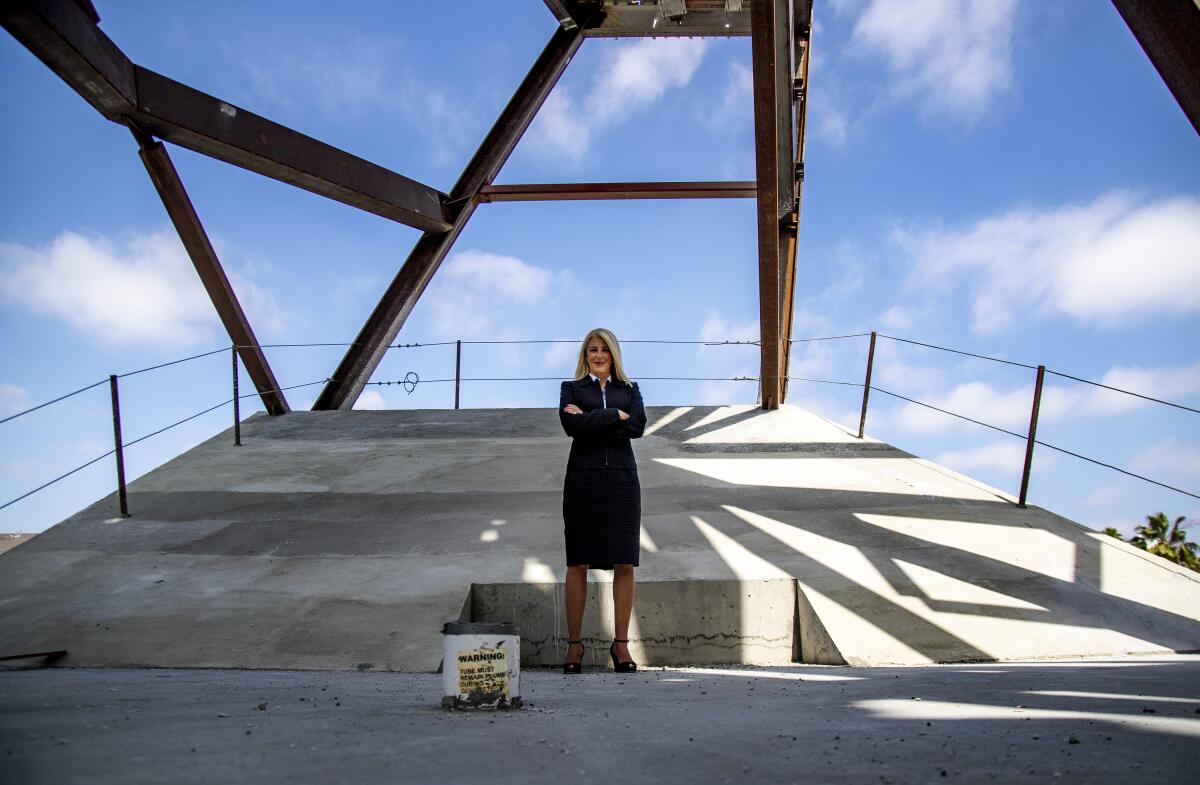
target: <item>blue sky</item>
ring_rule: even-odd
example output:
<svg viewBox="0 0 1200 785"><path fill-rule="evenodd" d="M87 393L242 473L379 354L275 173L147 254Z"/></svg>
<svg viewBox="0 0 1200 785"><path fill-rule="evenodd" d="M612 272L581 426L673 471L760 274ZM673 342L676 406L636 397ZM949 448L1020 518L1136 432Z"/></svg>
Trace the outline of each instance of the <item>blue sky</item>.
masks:
<svg viewBox="0 0 1200 785"><path fill-rule="evenodd" d="M878 331L1025 362L1200 407L1200 140L1111 4L1094 2L829 0L816 5L794 338ZM214 349L228 343L124 129L105 120L6 33L0 40L0 84L8 104L0 147L0 322L7 337L0 365L0 408L8 414L114 374ZM555 20L540 0L476 3L485 24L467 23L451 4L357 3L332 13L327 4L98 2L104 30L135 62L446 191L553 31ZM756 226L753 201L482 204L397 340L574 339L600 324L626 339L744 340L757 338ZM586 41L497 182L754 179L749 39ZM350 342L418 236L417 231L172 146L169 150L262 343ZM1190 490L1200 488L1200 416L1049 379L1038 436L1047 441ZM874 376L878 386L1019 432L1026 429L1033 372L881 339ZM0 496L10 499L112 447L108 391L101 387L1 426ZM1130 528L1151 512L1200 517L1200 502L1039 447L1030 501L1091 526ZM1023 454L1021 441L873 393L868 433L1015 493ZM125 439L135 438L229 398L229 357L221 354L122 380ZM754 347L661 347L630 344L626 364L634 377L757 375ZM113 490L111 458L0 512L0 531L39 531ZM571 345L465 346L466 376L566 376L574 369ZM794 376L862 381L866 339L796 344L791 364ZM129 449L128 472L135 477L230 425L228 406ZM753 382L643 382L650 405L754 403ZM495 382L464 385L465 406L553 406L558 385L545 382ZM284 386L323 379L336 367L341 348L272 348L268 357ZM453 376L452 347L391 350L374 380ZM858 389L793 382L789 401L848 425L857 425ZM370 386L359 406L373 408L452 407L453 386L429 382L408 395L397 386ZM293 409L310 406L320 387L289 392Z"/></svg>

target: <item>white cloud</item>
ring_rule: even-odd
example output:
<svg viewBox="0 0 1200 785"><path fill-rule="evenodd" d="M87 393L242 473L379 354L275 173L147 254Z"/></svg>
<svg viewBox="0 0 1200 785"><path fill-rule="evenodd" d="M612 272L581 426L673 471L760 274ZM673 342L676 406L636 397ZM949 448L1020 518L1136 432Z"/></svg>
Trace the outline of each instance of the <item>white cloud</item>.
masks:
<svg viewBox="0 0 1200 785"><path fill-rule="evenodd" d="M729 65L728 78L720 109L710 117L711 124L717 127L737 127L753 123L753 78L751 69L741 62L731 61Z"/></svg>
<svg viewBox="0 0 1200 785"><path fill-rule="evenodd" d="M195 344L213 341L216 321L214 310L176 234L164 230L147 234L134 234L117 241L102 237L87 237L66 230L47 246L36 249L9 243L0 244L0 295L10 303L44 316L57 317L101 343Z"/></svg>
<svg viewBox="0 0 1200 785"><path fill-rule="evenodd" d="M1191 479L1200 479L1200 446L1175 437L1168 437L1139 452L1132 460L1130 466L1135 471L1143 473L1163 472L1173 477L1185 477Z"/></svg>
<svg viewBox="0 0 1200 785"><path fill-rule="evenodd" d="M687 86L700 64L707 49L707 43L702 39L672 38L644 38L631 43L614 45L615 55L598 71L599 77L589 97L590 117L601 122L617 122L657 100L671 87Z"/></svg>
<svg viewBox="0 0 1200 785"><path fill-rule="evenodd" d="M915 324L915 314L912 308L904 306L892 306L877 317L875 321L883 328L898 331L906 331Z"/></svg>
<svg viewBox="0 0 1200 785"><path fill-rule="evenodd" d="M698 340L709 342L732 341L755 341L759 339L759 322L752 320L747 320L736 322L726 319L718 312L714 310L709 310L701 327Z"/></svg>
<svg viewBox="0 0 1200 785"><path fill-rule="evenodd" d="M1163 368L1115 367L1104 374L1098 381L1109 386L1176 403L1183 403L1183 399L1200 394L1200 362L1187 367ZM1093 387L1088 389L1082 405L1087 412L1096 414L1119 413L1149 405L1149 401L1109 390Z"/></svg>
<svg viewBox="0 0 1200 785"><path fill-rule="evenodd" d="M1110 509L1117 506L1120 502L1124 501L1125 495L1124 491L1118 487L1109 485L1099 487L1094 490L1083 500L1082 504L1086 507L1094 509Z"/></svg>
<svg viewBox="0 0 1200 785"><path fill-rule="evenodd" d="M1000 93L1011 86L1016 0L912 0L902 3L891 0L871 0L856 22L851 46L855 52L879 55L886 61L893 80L893 97L897 100L917 97L927 114L951 117L966 122L976 121Z"/></svg>
<svg viewBox="0 0 1200 785"><path fill-rule="evenodd" d="M1010 429L1028 421L1032 399L1032 386L1005 392L997 389L988 383L972 381L958 385L948 393L928 396L925 402L932 406L993 425ZM896 426L902 429L915 432L940 432L966 424L961 420L931 409L911 403L906 403L895 413L893 421Z"/></svg>
<svg viewBox="0 0 1200 785"><path fill-rule="evenodd" d="M444 264L417 307L420 312L429 314L433 335L466 339L487 339L512 334L512 325L527 323L529 310L547 302L562 300L572 284L573 278L568 271L555 271L526 263L518 258L471 249L467 249L453 254Z"/></svg>
<svg viewBox="0 0 1200 785"><path fill-rule="evenodd" d="M567 369L567 373L573 372L574 368L571 364L572 360L576 360L579 349L579 341L550 344L548 349L543 353L543 359L546 366L550 368L560 368Z"/></svg>
<svg viewBox="0 0 1200 785"><path fill-rule="evenodd" d="M353 408L357 410L381 410L387 408L382 395L377 390L367 390L362 393L354 404Z"/></svg>
<svg viewBox="0 0 1200 785"><path fill-rule="evenodd" d="M567 87L559 86L546 100L528 132L531 137L542 144L574 161L580 161L590 146L592 127L587 121Z"/></svg>
<svg viewBox="0 0 1200 785"><path fill-rule="evenodd" d="M40 315L59 318L98 342L111 345L135 343L161 345L210 343L223 333L211 303L176 233L166 229L154 232L126 234L116 239L64 231L47 246L34 248L12 243L0 243L0 299ZM251 324L268 333L282 331L284 318L272 294L231 269L227 273Z"/></svg>
<svg viewBox="0 0 1200 785"><path fill-rule="evenodd" d="M1026 444L1014 439L1010 441L998 441L967 449L946 451L937 454L934 458L934 462L964 473L968 473L973 470L986 469L1019 473L1023 468ZM1035 452L1039 464L1045 464L1044 458Z"/></svg>
<svg viewBox="0 0 1200 785"><path fill-rule="evenodd" d="M585 155L595 133L622 122L659 99L670 89L688 85L702 61L708 45L703 39L669 38L644 38L633 42L608 43L604 59L595 69L595 76L584 97L578 100L566 86L559 85L544 104L529 131L536 147L563 155L577 162Z"/></svg>
<svg viewBox="0 0 1200 785"><path fill-rule="evenodd" d="M1021 434L1027 429L1032 407L1033 384L1004 391L986 382L972 381L957 385L947 393L907 393L930 405ZM1068 386L1047 381L1044 386L1039 413L1039 422L1043 422L1127 412L1144 407L1157 405L1147 400L1100 388L1076 384ZM1200 392L1200 362L1187 367L1131 368L1114 367L1101 377L1101 383L1167 400L1182 399ZM964 421L913 403L906 403L894 412L892 422L904 431L929 433L942 432L962 427L974 427ZM896 384L898 394L914 386L914 381L924 390L934 389L945 384L945 369L888 362L880 368L880 386Z"/></svg>
<svg viewBox="0 0 1200 785"><path fill-rule="evenodd" d="M1200 312L1200 200L1187 196L1142 203L1129 193L1110 193L1088 204L1043 210L1023 208L985 219L963 229L896 230L892 240L912 258L914 285L933 291L962 287L971 290L974 330L993 333L1029 317L1063 315L1091 326L1114 327Z"/></svg>
<svg viewBox="0 0 1200 785"><path fill-rule="evenodd" d="M28 391L19 386L10 384L0 384L0 414L11 415L29 408L30 404L30 397Z"/></svg>
<svg viewBox="0 0 1200 785"><path fill-rule="evenodd" d="M814 130L819 138L833 146L838 147L844 144L848 135L849 123L847 115L836 107L831 106L822 111L819 108L811 112L817 116Z"/></svg>
<svg viewBox="0 0 1200 785"><path fill-rule="evenodd" d="M695 398L695 405L709 406L743 404L755 401L757 396L757 388L754 382L725 380L721 381L707 381L700 383L699 391ZM744 376L756 376L755 371L743 370L733 374L730 378Z"/></svg>

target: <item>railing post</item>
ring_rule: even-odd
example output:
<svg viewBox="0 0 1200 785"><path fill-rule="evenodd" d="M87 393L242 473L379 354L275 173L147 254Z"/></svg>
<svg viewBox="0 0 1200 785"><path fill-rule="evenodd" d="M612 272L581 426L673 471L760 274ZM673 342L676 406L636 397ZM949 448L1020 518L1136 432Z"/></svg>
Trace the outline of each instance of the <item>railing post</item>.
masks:
<svg viewBox="0 0 1200 785"><path fill-rule="evenodd" d="M1027 493L1031 470L1032 460L1036 437L1036 431L1045 370L1045 366L1038 365L1031 416L1028 434L1024 468L1021 484L1018 506L1022 508L1026 508Z"/></svg>
<svg viewBox="0 0 1200 785"><path fill-rule="evenodd" d="M238 359L237 346L231 347L232 355L233 406L234 424L235 446L241 446L240 423L239 379L239 364Z"/></svg>
<svg viewBox="0 0 1200 785"><path fill-rule="evenodd" d="M130 517L128 506L123 457L123 447L119 404L118 377L110 374L110 383L113 417L119 504L121 517Z"/></svg>
<svg viewBox="0 0 1200 785"><path fill-rule="evenodd" d="M865 424L867 415L869 394L871 386L871 380L873 365L873 358L876 341L876 331L870 332L870 342L864 387L860 419L860 425L858 435L859 440L864 438Z"/></svg>
<svg viewBox="0 0 1200 785"><path fill-rule="evenodd" d="M462 340L456 340L456 359L455 382L455 409L460 409L460 392L461 370L461 352Z"/></svg>

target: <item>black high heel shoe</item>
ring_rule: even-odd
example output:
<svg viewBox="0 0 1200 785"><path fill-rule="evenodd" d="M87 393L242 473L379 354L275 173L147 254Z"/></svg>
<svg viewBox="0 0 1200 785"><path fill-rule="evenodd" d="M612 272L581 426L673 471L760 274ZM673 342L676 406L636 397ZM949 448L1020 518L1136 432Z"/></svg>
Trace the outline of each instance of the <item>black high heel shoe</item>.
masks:
<svg viewBox="0 0 1200 785"><path fill-rule="evenodd" d="M583 653L578 661L570 662L564 662L562 667L564 674L581 674L582 670L582 663ZM582 640L568 640L568 644L578 644L582 650L583 649Z"/></svg>
<svg viewBox="0 0 1200 785"><path fill-rule="evenodd" d="M636 662L632 660L624 661L618 661L615 651L615 643L628 643L628 639L618 640L616 638L610 646L610 656L612 659L614 671L618 673L630 673L638 671Z"/></svg>

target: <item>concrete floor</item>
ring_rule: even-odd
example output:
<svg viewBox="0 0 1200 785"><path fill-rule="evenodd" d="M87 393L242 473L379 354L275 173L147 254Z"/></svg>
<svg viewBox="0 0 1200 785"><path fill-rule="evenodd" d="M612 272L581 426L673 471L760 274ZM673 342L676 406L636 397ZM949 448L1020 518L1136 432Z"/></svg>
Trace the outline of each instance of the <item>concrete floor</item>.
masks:
<svg viewBox="0 0 1200 785"><path fill-rule="evenodd" d="M629 677L592 670L577 678L542 670L522 673L523 694L531 706L518 712L449 713L439 708L440 683L436 675L373 672L63 669L0 672L0 782L27 785L174 783L527 783L531 782L714 783L1192 783L1200 760L1200 657L1172 656L1155 658L864 669L810 666L648 670Z"/></svg>
<svg viewBox="0 0 1200 785"><path fill-rule="evenodd" d="M121 519L112 495L0 557L0 654L66 648L65 666L435 670L442 655L441 625L466 610L520 623L526 662L555 662L563 655L561 490L568 442L552 409L307 412L253 417L243 427L244 447L222 433L130 484L131 518ZM646 435L636 445L643 490L642 555L630 650L642 663L804 663L890 665L1200 650L1200 575L1038 508L1019 509L1000 491L788 405L776 411L731 407L651 407ZM605 586L595 586L583 633L599 661L611 635L612 613Z"/></svg>

